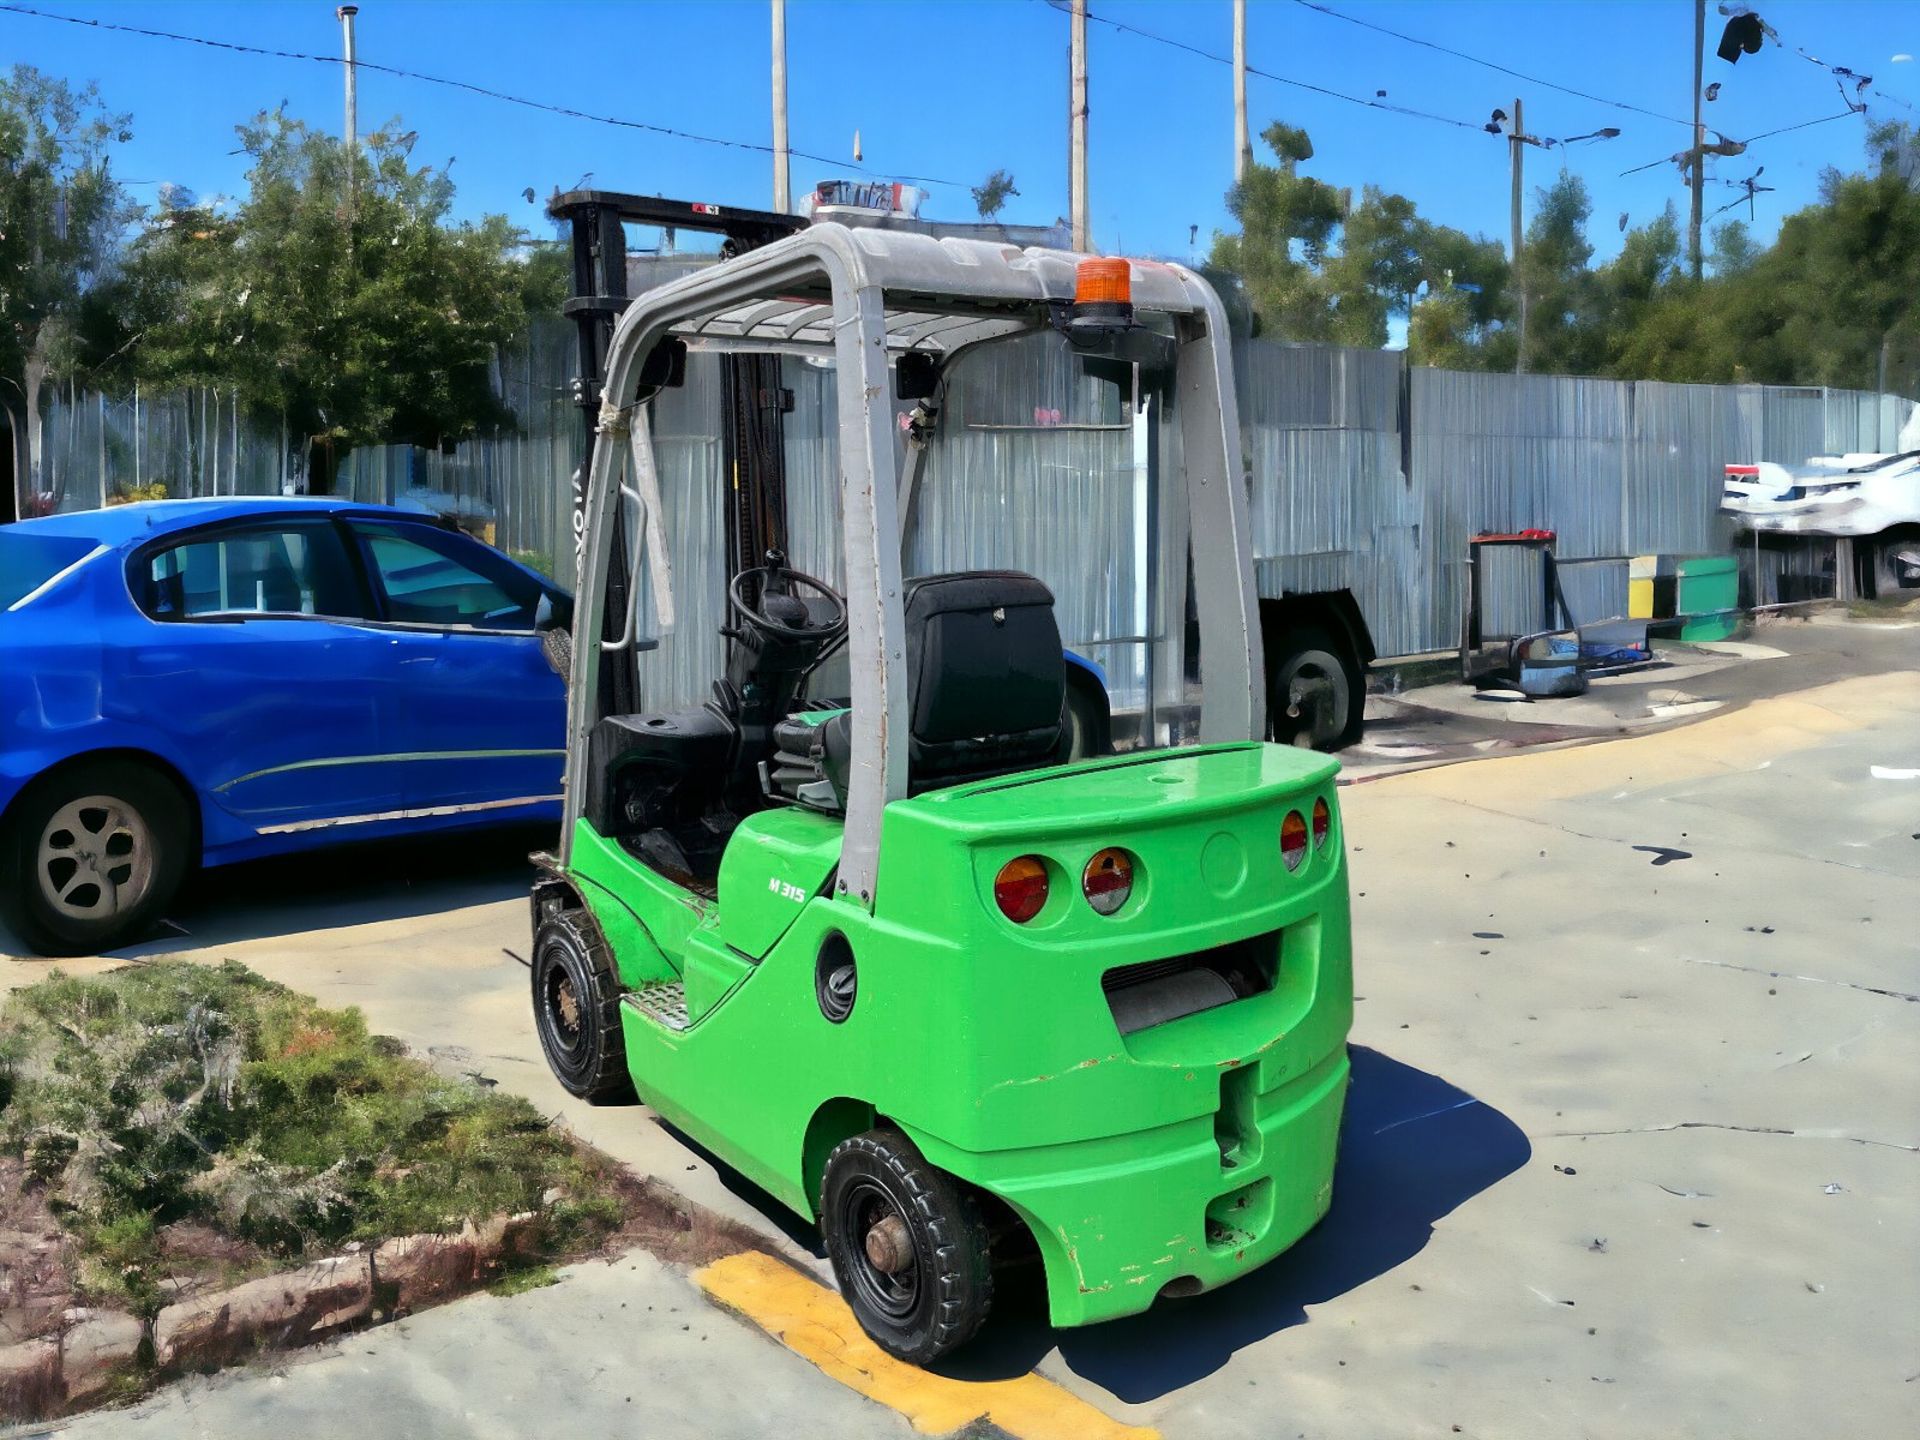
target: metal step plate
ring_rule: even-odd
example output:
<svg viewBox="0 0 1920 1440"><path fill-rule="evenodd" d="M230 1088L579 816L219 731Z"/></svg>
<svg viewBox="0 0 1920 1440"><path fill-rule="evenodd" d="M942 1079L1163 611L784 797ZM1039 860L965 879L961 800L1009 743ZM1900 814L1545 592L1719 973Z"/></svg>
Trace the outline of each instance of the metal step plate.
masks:
<svg viewBox="0 0 1920 1440"><path fill-rule="evenodd" d="M673 1031L684 1031L690 1024L682 981L648 983L624 996L625 1002L652 1020Z"/></svg>

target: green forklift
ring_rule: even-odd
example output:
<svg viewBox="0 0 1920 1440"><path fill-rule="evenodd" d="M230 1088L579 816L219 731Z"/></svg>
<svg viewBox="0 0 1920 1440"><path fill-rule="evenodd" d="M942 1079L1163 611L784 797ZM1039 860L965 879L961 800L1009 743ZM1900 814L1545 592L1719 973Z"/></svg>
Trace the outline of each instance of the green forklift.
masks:
<svg viewBox="0 0 1920 1440"><path fill-rule="evenodd" d="M1215 292L1184 267L819 223L622 301L598 381L596 437L584 482L576 611L541 619L569 687L566 815L560 843L533 890L532 1005L545 1056L563 1086L594 1102L640 1097L660 1116L819 1228L842 1293L869 1336L891 1355L922 1366L964 1344L988 1318L998 1265L1039 1261L1051 1323L1079 1327L1245 1276L1298 1241L1329 1209L1353 1000L1347 870L1330 757L1263 741L1265 691L1227 327ZM1091 378L1119 386L1129 411L1150 414L1159 514L1148 534L1178 585L1157 624L1178 646L1177 702L1148 711L1117 746L1077 714L1049 585L1013 568L906 576L902 555L939 553L915 527L940 521L918 502L953 365L991 366L1024 336L1064 336ZM839 441L828 484L835 553L809 576L774 549L720 577L727 528L653 426L696 354L778 358L831 377ZM653 710L669 651L679 669L712 655L709 698ZM725 623L696 626L676 580L724 590ZM732 466L711 468L708 484L738 487Z"/></svg>

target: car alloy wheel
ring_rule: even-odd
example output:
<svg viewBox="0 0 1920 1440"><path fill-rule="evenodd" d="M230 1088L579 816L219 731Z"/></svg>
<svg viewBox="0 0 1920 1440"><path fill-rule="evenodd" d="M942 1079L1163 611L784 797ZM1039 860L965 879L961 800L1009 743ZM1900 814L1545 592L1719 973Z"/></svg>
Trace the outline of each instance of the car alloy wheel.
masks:
<svg viewBox="0 0 1920 1440"><path fill-rule="evenodd" d="M56 915L66 920L96 922L112 920L136 908L151 890L155 872L155 840L144 818L130 806L111 796L86 795L61 806L45 825L39 839L34 872L45 904Z"/></svg>

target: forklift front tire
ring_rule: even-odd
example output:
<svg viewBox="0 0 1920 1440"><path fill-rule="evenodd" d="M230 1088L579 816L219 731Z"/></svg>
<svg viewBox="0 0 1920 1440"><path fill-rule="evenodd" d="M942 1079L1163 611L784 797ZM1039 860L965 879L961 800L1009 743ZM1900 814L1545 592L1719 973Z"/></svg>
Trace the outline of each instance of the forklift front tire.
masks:
<svg viewBox="0 0 1920 1440"><path fill-rule="evenodd" d="M990 1313L993 1283L989 1235L974 1195L960 1182L928 1163L913 1144L895 1129L877 1128L843 1141L828 1156L822 1184L822 1231L840 1290L865 1331L887 1354L923 1367L972 1339Z"/></svg>
<svg viewBox="0 0 1920 1440"><path fill-rule="evenodd" d="M532 999L540 1041L551 1071L569 1093L595 1104L631 1100L634 1093L626 1063L619 1011L620 988L610 954L592 922L578 909L553 909L540 922L535 931L532 966Z"/></svg>

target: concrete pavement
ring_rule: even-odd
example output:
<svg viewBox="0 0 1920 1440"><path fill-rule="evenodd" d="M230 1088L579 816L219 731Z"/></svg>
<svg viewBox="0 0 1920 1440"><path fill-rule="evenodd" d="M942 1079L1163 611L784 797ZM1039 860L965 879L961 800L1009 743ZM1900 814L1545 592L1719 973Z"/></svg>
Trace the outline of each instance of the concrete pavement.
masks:
<svg viewBox="0 0 1920 1440"><path fill-rule="evenodd" d="M1357 916L1355 1078L1332 1215L1288 1257L1228 1289L1087 1332L1053 1332L1016 1299L949 1374L996 1380L1036 1370L1118 1419L1180 1437L1905 1434L1920 1412L1920 1237L1920 779L1882 778L1920 767L1920 645L1911 634L1848 634L1836 650L1764 663L1794 690L1663 733L1390 776L1342 791ZM640 1305L687 1306L692 1292L677 1271L640 1258L572 1270L560 1286L508 1301L479 1297L286 1363L278 1373L189 1382L128 1411L70 1425L76 1435L322 1434L351 1406L371 1434L716 1434L907 1434L907 1424L717 1311L661 1328ZM532 1098L612 1153L724 1212L779 1233L795 1223L636 1109L593 1110L565 1100L539 1063L524 992L524 879L504 845L397 855L376 880L324 866L254 872L183 915L182 949L212 959L230 955L332 1004L359 1003L374 1026ZM627 1406L630 1375L647 1376L647 1420ZM12 983L44 971L45 961L5 966ZM520 1374L540 1375L536 1407Z"/></svg>

